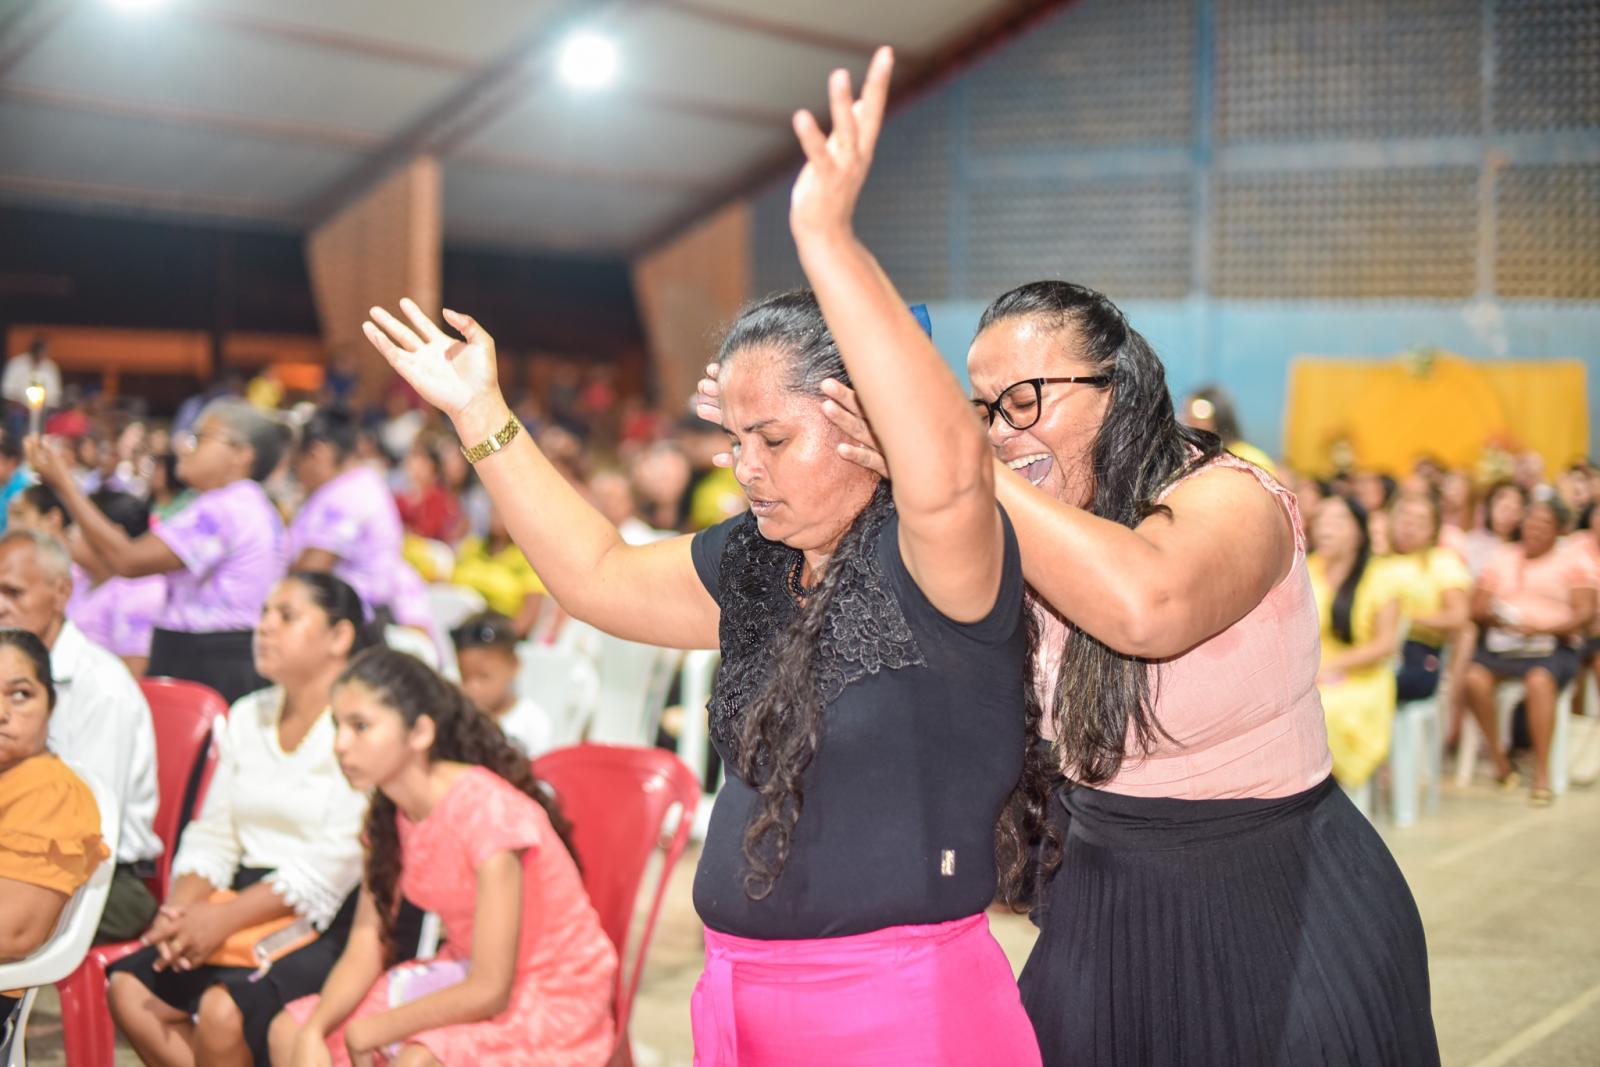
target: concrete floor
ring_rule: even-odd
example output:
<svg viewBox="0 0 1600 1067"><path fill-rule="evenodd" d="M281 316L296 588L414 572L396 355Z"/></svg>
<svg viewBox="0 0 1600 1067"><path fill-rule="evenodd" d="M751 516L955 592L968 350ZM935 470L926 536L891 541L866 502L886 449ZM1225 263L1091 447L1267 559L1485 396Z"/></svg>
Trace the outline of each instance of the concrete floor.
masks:
<svg viewBox="0 0 1600 1067"><path fill-rule="evenodd" d="M1505 797L1481 783L1463 791L1447 787L1440 810L1403 831L1380 824L1418 899L1429 937L1435 1018L1445 1065L1465 1067L1555 1067L1600 1064L1600 789L1574 791L1549 809L1532 809L1523 796ZM695 853L691 852L674 872L632 1020L637 1067L689 1067L693 1058L687 1005L701 965L701 933L689 899ZM30 1031L30 1056L37 1067L62 1064L54 991L41 995ZM1035 934L1024 918L995 913L991 919L995 934L1019 969ZM139 1062L127 1049L119 1049L118 1065Z"/></svg>

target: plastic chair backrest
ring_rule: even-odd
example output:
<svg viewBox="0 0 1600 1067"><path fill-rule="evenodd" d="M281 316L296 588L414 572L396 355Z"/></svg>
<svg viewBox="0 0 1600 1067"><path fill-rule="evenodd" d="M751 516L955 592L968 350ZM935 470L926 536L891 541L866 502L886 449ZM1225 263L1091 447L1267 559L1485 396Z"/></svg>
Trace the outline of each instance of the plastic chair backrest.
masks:
<svg viewBox="0 0 1600 1067"><path fill-rule="evenodd" d="M681 651L637 643L602 634L597 646L596 666L600 680L600 688L588 737L598 743L652 746L655 742L668 691L683 655Z"/></svg>
<svg viewBox="0 0 1600 1067"><path fill-rule="evenodd" d="M90 773L76 766L71 767L94 795L101 821L101 837L110 854L95 870L88 881L67 901L49 940L31 955L21 960L0 965L0 990L23 988L25 992L7 1061L8 1067L22 1067L25 1063L25 1028L38 987L55 983L73 972L88 953L103 912L114 874L121 815L116 798L107 786Z"/></svg>
<svg viewBox="0 0 1600 1067"><path fill-rule="evenodd" d="M533 761L534 774L550 786L570 823L585 885L602 924L618 951L616 1016L618 1041L626 1042L628 1017L670 875L688 840L701 790L692 772L672 754L661 749L585 744L552 752ZM633 959L628 956L629 931L647 864L659 848L665 852Z"/></svg>
<svg viewBox="0 0 1600 1067"><path fill-rule="evenodd" d="M484 597L475 589L445 581L438 581L427 586L427 596L430 612L443 633L447 635L469 616L483 611L488 607Z"/></svg>
<svg viewBox="0 0 1600 1067"><path fill-rule="evenodd" d="M721 654L713 650L694 650L685 653L681 675L680 700L684 716L679 736L678 755L705 786L708 757L708 707ZM714 794L717 790L713 785L704 791Z"/></svg>
<svg viewBox="0 0 1600 1067"><path fill-rule="evenodd" d="M552 725L552 748L576 744L581 741L592 717L599 681L594 665L587 657L555 647L524 642L518 645L519 669L515 684L516 694L534 701L550 718Z"/></svg>
<svg viewBox="0 0 1600 1067"><path fill-rule="evenodd" d="M155 734L159 800L153 828L164 849L157 863L157 897L164 898L180 833L190 814L200 806L210 776L206 773L215 755L212 740L217 721L227 719L228 703L217 691L197 682L168 678L141 678L138 684L149 705Z"/></svg>
<svg viewBox="0 0 1600 1067"><path fill-rule="evenodd" d="M432 639L421 631L407 626L389 625L384 629L384 642L393 650L411 655L437 671L441 668L439 650Z"/></svg>

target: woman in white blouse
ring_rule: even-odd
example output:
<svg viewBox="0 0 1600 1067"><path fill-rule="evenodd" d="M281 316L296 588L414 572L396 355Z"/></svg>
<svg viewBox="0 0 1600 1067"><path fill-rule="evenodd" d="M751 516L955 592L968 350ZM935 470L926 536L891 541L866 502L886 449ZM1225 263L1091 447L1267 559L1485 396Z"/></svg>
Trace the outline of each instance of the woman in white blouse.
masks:
<svg viewBox="0 0 1600 1067"><path fill-rule="evenodd" d="M267 1064L266 1027L286 1002L318 990L339 954L350 923L363 860L359 833L368 800L348 785L333 754L334 725L328 711L330 687L353 653L368 644L361 600L346 583L328 574L296 572L273 587L254 633L254 657L260 675L276 684L240 698L231 709L216 771L198 818L183 831L173 866L174 884L156 919L142 937L147 946L113 966L107 995L114 1020L147 1065ZM264 977L252 981L252 969L207 963L234 932L285 919L303 921L319 938L275 962Z"/></svg>

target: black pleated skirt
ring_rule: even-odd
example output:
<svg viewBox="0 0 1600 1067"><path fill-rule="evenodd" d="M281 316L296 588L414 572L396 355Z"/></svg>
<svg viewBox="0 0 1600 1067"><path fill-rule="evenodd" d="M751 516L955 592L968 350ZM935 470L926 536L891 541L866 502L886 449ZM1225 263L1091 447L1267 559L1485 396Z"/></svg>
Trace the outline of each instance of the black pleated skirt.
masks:
<svg viewBox="0 0 1600 1067"><path fill-rule="evenodd" d="M1037 913L1042 931L1019 981L1047 1065L1400 1065L1416 1067L1440 1062L1431 1012L1427 955L1422 922L1404 877L1375 830L1330 778L1314 789L1288 798L1202 801L1131 797L1076 787L1057 796L1065 848L1061 866L1045 888Z"/></svg>
<svg viewBox="0 0 1600 1067"><path fill-rule="evenodd" d="M253 630L204 633L179 632L157 628L153 632L150 656L146 672L151 677L163 676L198 682L216 690L230 705L246 694L265 688L269 683L256 672L253 654Z"/></svg>

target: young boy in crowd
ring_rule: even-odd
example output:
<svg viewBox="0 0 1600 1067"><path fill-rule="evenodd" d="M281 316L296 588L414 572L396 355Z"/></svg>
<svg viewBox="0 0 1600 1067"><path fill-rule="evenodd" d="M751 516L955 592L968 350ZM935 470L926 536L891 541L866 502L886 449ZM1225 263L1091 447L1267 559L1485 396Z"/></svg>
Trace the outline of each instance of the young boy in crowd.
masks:
<svg viewBox="0 0 1600 1067"><path fill-rule="evenodd" d="M508 738L529 757L537 756L552 747L553 726L547 713L529 698L518 698L514 687L519 668L515 626L510 618L496 612L483 612L467 619L451 633L458 659L462 689L473 703L497 722Z"/></svg>

